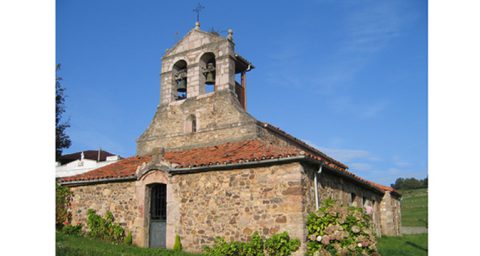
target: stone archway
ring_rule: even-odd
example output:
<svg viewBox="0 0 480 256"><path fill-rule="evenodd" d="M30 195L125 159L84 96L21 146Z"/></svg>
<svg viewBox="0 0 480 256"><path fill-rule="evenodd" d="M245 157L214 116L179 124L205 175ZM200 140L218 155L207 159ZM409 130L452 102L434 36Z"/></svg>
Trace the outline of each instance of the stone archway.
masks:
<svg viewBox="0 0 480 256"><path fill-rule="evenodd" d="M136 196L138 204L138 213L135 222L135 226L139 228L137 235L134 239L136 244L143 247L148 247L161 245L161 247L172 248L174 243L175 235L175 223L177 223L178 210L178 203L175 199L171 182L171 178L166 171L160 170L148 170L141 175L135 183L136 191ZM157 193L163 193L162 191L153 191L157 189L161 190L160 186L164 186L166 198L165 201L165 214L163 217L155 216L153 222L160 220L164 217L165 224L164 237L163 243L151 241L151 237L156 237L151 234L152 222L152 192Z"/></svg>

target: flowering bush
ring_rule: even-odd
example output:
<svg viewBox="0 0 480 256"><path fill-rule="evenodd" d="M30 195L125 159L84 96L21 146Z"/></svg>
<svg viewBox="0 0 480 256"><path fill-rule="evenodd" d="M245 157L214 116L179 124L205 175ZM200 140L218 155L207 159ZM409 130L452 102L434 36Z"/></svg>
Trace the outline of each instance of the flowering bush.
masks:
<svg viewBox="0 0 480 256"><path fill-rule="evenodd" d="M307 255L323 256L340 255L379 255L376 246L376 238L370 225L371 220L369 215L365 214L362 208L343 206L331 199L324 200L320 209L316 212L309 214L307 220L308 239L307 248Z"/></svg>

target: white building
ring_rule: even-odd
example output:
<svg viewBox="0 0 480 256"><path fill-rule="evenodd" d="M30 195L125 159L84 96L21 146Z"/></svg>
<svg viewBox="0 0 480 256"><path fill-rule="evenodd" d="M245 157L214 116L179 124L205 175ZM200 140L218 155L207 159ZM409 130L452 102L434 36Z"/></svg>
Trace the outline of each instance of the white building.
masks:
<svg viewBox="0 0 480 256"><path fill-rule="evenodd" d="M100 150L88 150L86 151L78 152L65 155L61 156L56 163L56 178L65 177L79 174L87 172L91 170L111 164L116 162L123 158L118 155L115 155L106 151Z"/></svg>

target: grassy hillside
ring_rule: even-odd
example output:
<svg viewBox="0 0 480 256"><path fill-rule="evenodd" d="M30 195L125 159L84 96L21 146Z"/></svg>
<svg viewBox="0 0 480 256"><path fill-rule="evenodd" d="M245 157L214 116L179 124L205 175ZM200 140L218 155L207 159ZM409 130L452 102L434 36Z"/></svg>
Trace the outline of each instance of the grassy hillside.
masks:
<svg viewBox="0 0 480 256"><path fill-rule="evenodd" d="M428 234L417 234L413 235L405 235L398 237L386 237L384 236L378 240L378 246L379 251L382 256L427 256L428 252Z"/></svg>
<svg viewBox="0 0 480 256"><path fill-rule="evenodd" d="M402 226L416 226L427 227L428 223L428 193L427 189L415 189L413 190L404 190L400 191L402 195L402 200L401 204L402 210Z"/></svg>

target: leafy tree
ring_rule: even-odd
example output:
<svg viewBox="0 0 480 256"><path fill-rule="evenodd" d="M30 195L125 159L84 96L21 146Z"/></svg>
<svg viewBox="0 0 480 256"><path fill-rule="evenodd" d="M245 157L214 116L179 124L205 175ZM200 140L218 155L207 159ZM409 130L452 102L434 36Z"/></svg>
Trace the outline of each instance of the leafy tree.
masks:
<svg viewBox="0 0 480 256"><path fill-rule="evenodd" d="M396 189L410 189L427 188L428 186L428 178L422 179L424 180L419 180L412 177L413 178L398 178L393 185L392 183L391 186Z"/></svg>
<svg viewBox="0 0 480 256"><path fill-rule="evenodd" d="M61 121L62 115L65 111L65 89L60 82L63 79L57 75L60 69L60 64L56 64L56 83L55 81L56 86L56 159L57 161L62 154L63 149L70 147L71 143L70 137L64 132L70 126L69 121Z"/></svg>

